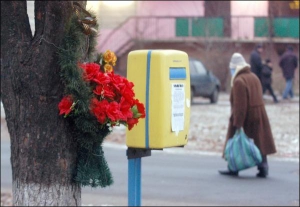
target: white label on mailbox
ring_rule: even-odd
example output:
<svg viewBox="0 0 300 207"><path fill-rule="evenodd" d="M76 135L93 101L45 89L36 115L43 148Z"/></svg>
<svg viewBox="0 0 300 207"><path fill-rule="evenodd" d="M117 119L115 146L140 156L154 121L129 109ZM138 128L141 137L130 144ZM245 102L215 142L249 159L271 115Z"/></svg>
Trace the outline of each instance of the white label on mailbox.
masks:
<svg viewBox="0 0 300 207"><path fill-rule="evenodd" d="M185 99L185 87L183 83L172 83L172 115L171 119L172 131L176 132L177 135L179 131L184 130L184 119Z"/></svg>

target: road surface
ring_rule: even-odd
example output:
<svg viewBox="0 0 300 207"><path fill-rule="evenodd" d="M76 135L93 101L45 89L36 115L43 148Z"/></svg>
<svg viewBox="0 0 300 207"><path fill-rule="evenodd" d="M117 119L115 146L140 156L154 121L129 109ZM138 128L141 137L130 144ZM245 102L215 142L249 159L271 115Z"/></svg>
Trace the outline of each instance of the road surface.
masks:
<svg viewBox="0 0 300 207"><path fill-rule="evenodd" d="M270 173L268 178L264 179L255 177L257 170L253 168L240 172L239 178L229 177L218 174L218 169L225 169L226 163L219 155L207 155L199 153L187 153L180 149L173 148L160 151L152 151L152 156L142 158L142 205L163 206L212 206L244 206L248 205L253 206L299 206L299 162L291 161L287 161L270 157L269 162ZM93 189L85 187L82 191L82 203L85 205L91 205L98 206L103 205L128 206L127 192L128 184L128 161L126 155L126 146L106 144L104 148L106 158L114 178L114 184L106 188ZM1 191L6 190L11 190L11 174L9 141L1 141Z"/></svg>

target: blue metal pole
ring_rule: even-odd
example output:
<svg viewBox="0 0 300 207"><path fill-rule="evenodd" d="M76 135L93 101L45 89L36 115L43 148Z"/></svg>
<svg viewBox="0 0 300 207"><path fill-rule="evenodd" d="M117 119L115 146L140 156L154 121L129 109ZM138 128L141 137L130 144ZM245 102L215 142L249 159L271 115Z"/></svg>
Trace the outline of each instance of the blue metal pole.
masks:
<svg viewBox="0 0 300 207"><path fill-rule="evenodd" d="M136 161L136 206L141 206L141 158L137 158Z"/></svg>
<svg viewBox="0 0 300 207"><path fill-rule="evenodd" d="M141 158L135 158L133 159L128 159L128 206L141 206Z"/></svg>

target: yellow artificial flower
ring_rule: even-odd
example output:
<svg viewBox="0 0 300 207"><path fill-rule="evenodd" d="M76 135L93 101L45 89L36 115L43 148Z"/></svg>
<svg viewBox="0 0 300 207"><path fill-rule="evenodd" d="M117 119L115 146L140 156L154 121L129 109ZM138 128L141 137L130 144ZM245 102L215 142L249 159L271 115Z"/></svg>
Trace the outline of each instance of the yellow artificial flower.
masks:
<svg viewBox="0 0 300 207"><path fill-rule="evenodd" d="M114 52L112 52L112 61L111 62L114 67L116 64L117 58Z"/></svg>
<svg viewBox="0 0 300 207"><path fill-rule="evenodd" d="M115 66L117 59L117 58L114 52L113 52L109 50L107 50L103 55L103 59L106 63L110 63L114 66Z"/></svg>
<svg viewBox="0 0 300 207"><path fill-rule="evenodd" d="M105 50L107 51L103 54L103 58L106 63L110 63L113 59L113 53L109 50Z"/></svg>
<svg viewBox="0 0 300 207"><path fill-rule="evenodd" d="M109 64L105 64L104 67L104 71L107 72L112 72L113 71L113 67Z"/></svg>

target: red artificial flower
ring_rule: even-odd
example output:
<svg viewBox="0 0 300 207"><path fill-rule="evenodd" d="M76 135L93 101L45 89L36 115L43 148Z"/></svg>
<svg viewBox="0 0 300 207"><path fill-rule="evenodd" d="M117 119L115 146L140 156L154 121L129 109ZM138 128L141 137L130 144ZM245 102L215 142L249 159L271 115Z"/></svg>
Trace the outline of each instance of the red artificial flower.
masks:
<svg viewBox="0 0 300 207"><path fill-rule="evenodd" d="M90 104L92 109L95 105L97 105L99 101L98 100L97 98L92 98Z"/></svg>
<svg viewBox="0 0 300 207"><path fill-rule="evenodd" d="M93 93L100 96L101 94L102 96L103 90L103 85L97 85L95 89L94 88Z"/></svg>
<svg viewBox="0 0 300 207"><path fill-rule="evenodd" d="M140 118L145 118L146 114L144 104L140 103L138 99L135 100L136 107L137 105L138 113L142 114L141 115Z"/></svg>
<svg viewBox="0 0 300 207"><path fill-rule="evenodd" d="M112 87L106 85L103 89L104 93L103 94L104 97L109 99L113 100L115 96L115 94L112 88Z"/></svg>
<svg viewBox="0 0 300 207"><path fill-rule="evenodd" d="M116 90L121 91L121 87L122 88L125 86L124 79L122 76L118 75L116 75L112 72L113 73L109 73L108 76L110 76L112 85L114 86Z"/></svg>
<svg viewBox="0 0 300 207"><path fill-rule="evenodd" d="M58 106L58 107L60 111L59 115L65 114L65 116L69 114L72 110L73 101L71 96L69 95L64 97L63 98L60 102Z"/></svg>
<svg viewBox="0 0 300 207"><path fill-rule="evenodd" d="M128 128L128 130L131 130L134 126L135 125L138 123L138 119L136 118L131 118L127 120Z"/></svg>
<svg viewBox="0 0 300 207"><path fill-rule="evenodd" d="M120 119L124 119L122 114L120 110L120 106L117 102L113 101L114 102L110 102L106 111L106 113L109 119L114 122L118 121Z"/></svg>
<svg viewBox="0 0 300 207"><path fill-rule="evenodd" d="M126 79L124 79L124 82L128 88L133 89L134 85L134 83L130 81L129 81Z"/></svg>
<svg viewBox="0 0 300 207"><path fill-rule="evenodd" d="M79 63L79 67L81 67L84 71L84 80L89 81L93 80L96 77L100 70L100 65L99 65L95 63L85 63L83 64Z"/></svg>
<svg viewBox="0 0 300 207"><path fill-rule="evenodd" d="M135 94L133 90L133 88L134 84L126 79L125 77L123 80L124 85L121 89L121 93L127 101L131 103L132 106L134 103L134 98Z"/></svg>
<svg viewBox="0 0 300 207"><path fill-rule="evenodd" d="M108 101L106 100L98 101L95 97L93 100L92 98L91 105L91 110L92 114L94 114L97 119L99 123L104 124L106 121L106 111L109 105Z"/></svg>
<svg viewBox="0 0 300 207"><path fill-rule="evenodd" d="M125 88L124 86L121 92L122 95L126 100L127 101L132 105L134 104L134 98L135 94L132 89L129 88L125 86Z"/></svg>
<svg viewBox="0 0 300 207"><path fill-rule="evenodd" d="M106 73L102 73L101 70L93 79L92 81L98 84L106 84L110 83L110 78Z"/></svg>
<svg viewBox="0 0 300 207"><path fill-rule="evenodd" d="M109 98L107 99L113 100L115 96L115 94L109 85L104 85L106 86L101 85L97 85L94 91L93 89L93 92L97 95L105 97L103 98Z"/></svg>
<svg viewBox="0 0 300 207"><path fill-rule="evenodd" d="M124 99L126 98L122 97L120 103L120 110L123 115L124 119L125 122L128 118L132 118L133 116L133 112L131 110L131 106L129 102Z"/></svg>
<svg viewBox="0 0 300 207"><path fill-rule="evenodd" d="M108 124L111 126L122 124L126 125L130 131L138 122L140 118L145 118L146 114L144 105L134 98L135 94L133 88L134 84L123 77L114 73L113 68L117 59L114 53L108 50L102 55L104 67L101 66L95 63L78 63L78 66L83 69L83 80L90 82L89 87L93 93L93 97L90 101L90 111L92 115L96 117L97 121L102 125ZM72 100L71 96L67 96L59 103L60 115L65 113L65 116L71 112L75 105Z"/></svg>

